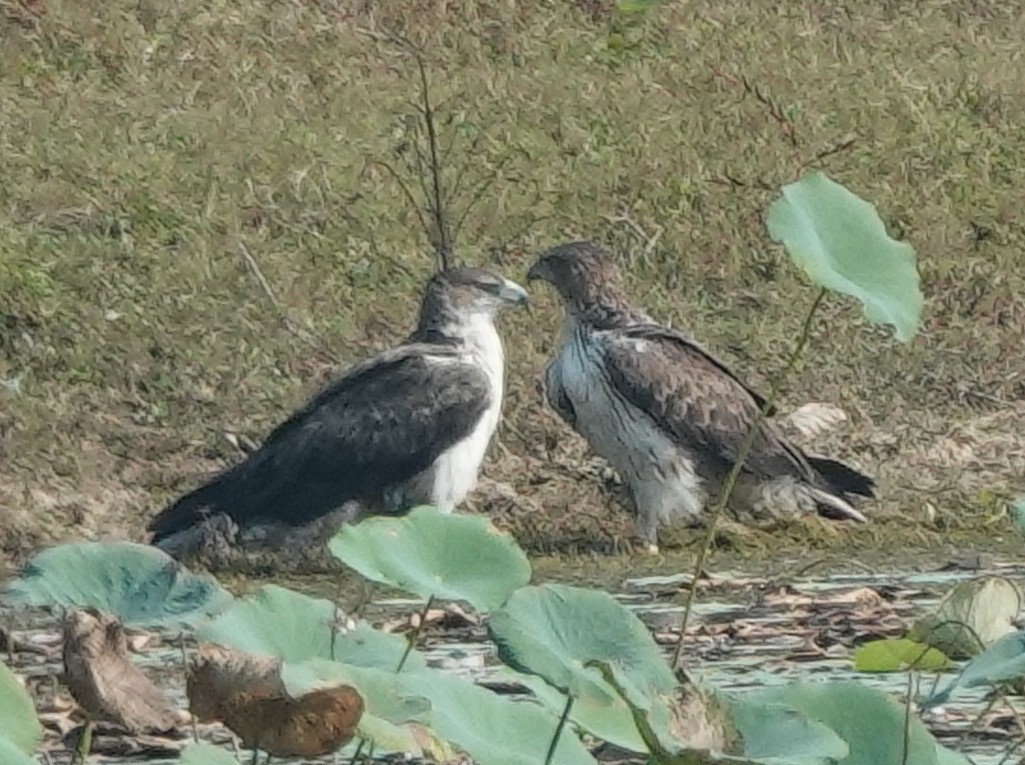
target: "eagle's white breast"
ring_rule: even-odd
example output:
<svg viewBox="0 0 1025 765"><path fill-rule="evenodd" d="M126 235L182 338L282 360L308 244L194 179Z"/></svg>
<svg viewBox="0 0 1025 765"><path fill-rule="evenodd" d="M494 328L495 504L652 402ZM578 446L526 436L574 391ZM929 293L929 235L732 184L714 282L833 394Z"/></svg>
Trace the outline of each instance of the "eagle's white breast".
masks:
<svg viewBox="0 0 1025 765"><path fill-rule="evenodd" d="M450 512L463 501L476 488L479 472L492 437L499 422L504 391L504 353L500 337L492 320L485 316L474 316L470 321L465 337L465 349L462 360L480 368L487 376L490 386L488 407L471 433L465 438L440 455L424 476L431 484L428 488L429 502L442 512Z"/></svg>
<svg viewBox="0 0 1025 765"><path fill-rule="evenodd" d="M600 332L592 334L570 325L564 335L563 346L549 373L556 380L561 379L562 386L575 412L575 429L586 439L593 450L609 462L630 486L636 504L643 515L654 516L665 521L686 516L696 520L704 508L705 495L691 459L686 452L655 424L647 415L616 392L606 372ZM644 353L644 341L638 341L634 352Z"/></svg>

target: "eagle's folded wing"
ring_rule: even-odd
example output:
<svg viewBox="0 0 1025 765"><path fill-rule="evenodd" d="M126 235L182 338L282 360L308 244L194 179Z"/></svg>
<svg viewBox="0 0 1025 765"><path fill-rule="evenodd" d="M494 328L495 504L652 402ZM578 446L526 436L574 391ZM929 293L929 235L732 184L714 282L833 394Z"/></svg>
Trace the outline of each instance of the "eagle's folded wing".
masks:
<svg viewBox="0 0 1025 765"><path fill-rule="evenodd" d="M764 401L741 381L722 363L678 333L649 326L601 332L606 373L613 386L624 399L647 415L661 429L682 446L700 450L705 457L719 461L727 470L736 459ZM761 426L745 465L745 470L765 478L788 475L804 478L810 475L810 470L802 454L788 443L769 421Z"/></svg>
<svg viewBox="0 0 1025 765"><path fill-rule="evenodd" d="M387 351L351 369L274 430L248 458L161 512L149 525L158 539L195 523L204 508L242 518L271 518L297 524L315 519L347 500L372 498L429 467L444 452L471 433L490 403L489 382L483 371L442 346L411 344Z"/></svg>

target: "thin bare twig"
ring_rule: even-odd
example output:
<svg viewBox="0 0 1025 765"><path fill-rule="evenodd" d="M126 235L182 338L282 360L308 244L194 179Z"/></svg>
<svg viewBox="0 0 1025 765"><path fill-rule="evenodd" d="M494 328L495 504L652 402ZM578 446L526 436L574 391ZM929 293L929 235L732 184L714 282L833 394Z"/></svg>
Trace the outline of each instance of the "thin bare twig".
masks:
<svg viewBox="0 0 1025 765"><path fill-rule="evenodd" d="M379 165L388 171L389 173L399 185L401 190L413 209L424 231L430 238L431 230L423 215L420 207L417 203L412 193L396 170L388 163L381 160L373 160L371 164Z"/></svg>
<svg viewBox="0 0 1025 765"><path fill-rule="evenodd" d="M824 563L832 562L830 558L824 557L816 559L797 569L788 576L781 577L785 579L795 579L807 573L814 568ZM854 559L846 561L851 567L856 568L871 574L877 573L877 569L875 569Z"/></svg>
<svg viewBox="0 0 1025 765"><path fill-rule="evenodd" d="M798 146L798 140L795 126L779 104L761 88L749 80L746 76L736 77L724 72L714 65L710 67L715 75L729 83L742 88L747 94L753 97L766 108L772 118L776 121L785 137L795 150Z"/></svg>
<svg viewBox="0 0 1025 765"><path fill-rule="evenodd" d="M457 172L453 184L451 194L452 198L456 198L462 190L462 184L472 164L466 161ZM479 132L473 139L466 153L469 156L473 157L477 156L483 137ZM453 137L453 146L456 140ZM447 159L447 152L444 158Z"/></svg>
<svg viewBox="0 0 1025 765"><path fill-rule="evenodd" d="M852 148L858 139L857 134L849 133L829 147L819 152L811 158L801 163L798 172L802 172L810 166L830 157L844 152Z"/></svg>
<svg viewBox="0 0 1025 765"><path fill-rule="evenodd" d="M256 279L267 296L275 307L280 309L281 305L258 265L255 259L244 242L239 242L239 249L249 269Z"/></svg>
<svg viewBox="0 0 1025 765"><path fill-rule="evenodd" d="M473 188L469 201L467 205L456 224L454 231L458 234L470 212L477 203L483 198L485 193L493 184L497 180L502 169L509 159L507 156L500 160L494 172Z"/></svg>
<svg viewBox="0 0 1025 765"><path fill-rule="evenodd" d="M414 155L416 159L415 171L426 206L431 218L435 219L437 214L434 203L432 201L430 162L426 156L420 142L420 130L418 126L417 131L417 139L414 143ZM432 231L427 231L428 236L431 240L432 247L436 247L437 234Z"/></svg>
<svg viewBox="0 0 1025 765"><path fill-rule="evenodd" d="M656 246L659 239L664 232L664 227L658 224L655 224L656 229L654 234L649 235L636 221L626 214L614 216L607 215L603 216L609 223L623 223L627 225L636 233L644 243L644 252L646 256L649 256Z"/></svg>
<svg viewBox="0 0 1025 765"><path fill-rule="evenodd" d="M415 51L422 89L424 118L429 140L431 178L433 182L433 209L438 238L436 247L441 269L447 269L451 266L452 247L447 226L445 203L441 180L441 167L439 159L438 142L434 119L434 113L430 103L428 82L425 64L419 51Z"/></svg>
<svg viewBox="0 0 1025 765"><path fill-rule="evenodd" d="M324 344L316 337L308 331L299 326L289 317L270 286L254 257L244 242L239 242L239 248L248 268L255 278L271 302L281 315L281 320L285 328L296 337L305 342L323 349L325 348ZM328 352L331 357L337 361L337 357Z"/></svg>
<svg viewBox="0 0 1025 765"><path fill-rule="evenodd" d="M449 216L451 201L457 199L472 162L466 161L456 175L454 184L448 190L444 181L443 171L459 137L454 130L451 140L443 147L439 135L437 123L439 105L432 101L425 59L419 47L407 38L396 34L383 34L362 28L355 30L376 40L396 44L413 55L416 61L420 87L420 103L413 105L419 117L412 159L407 160L411 170L417 173L424 197L423 205L419 205L410 189L402 180L396 170L387 163L379 160L372 162L383 166L399 184L405 198L414 208L419 221L437 255L439 268L443 270L453 267L455 242L467 218L489 187L497 180L510 157L505 157L498 161L495 171L472 189L466 206L453 226ZM475 156L483 137L479 133L471 142L468 160ZM450 116L443 124L448 127L454 119ZM421 148L420 140L427 144Z"/></svg>
<svg viewBox="0 0 1025 765"><path fill-rule="evenodd" d="M712 177L705 179L709 182L724 185L728 185L734 188L754 188L763 191L777 192L777 187L762 179L755 179L751 181L745 181L723 170L721 177Z"/></svg>

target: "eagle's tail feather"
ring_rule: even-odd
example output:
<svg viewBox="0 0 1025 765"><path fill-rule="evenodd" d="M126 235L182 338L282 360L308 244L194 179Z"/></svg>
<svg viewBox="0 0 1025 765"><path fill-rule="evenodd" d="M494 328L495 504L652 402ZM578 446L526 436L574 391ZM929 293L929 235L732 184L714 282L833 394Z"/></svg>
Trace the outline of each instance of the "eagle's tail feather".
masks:
<svg viewBox="0 0 1025 765"><path fill-rule="evenodd" d="M826 491L814 488L810 491L816 502L820 515L833 520L849 520L864 523L868 522L868 518L845 500Z"/></svg>
<svg viewBox="0 0 1025 765"><path fill-rule="evenodd" d="M146 528L153 533L151 544L157 545L163 539L194 526L205 518L226 510L221 507L225 494L224 475L215 478L206 484L183 496L156 515Z"/></svg>
<svg viewBox="0 0 1025 765"><path fill-rule="evenodd" d="M835 492L845 495L852 494L870 498L875 498L875 482L872 478L849 466L839 461L822 457L809 456L808 460L811 466L825 481L828 486Z"/></svg>

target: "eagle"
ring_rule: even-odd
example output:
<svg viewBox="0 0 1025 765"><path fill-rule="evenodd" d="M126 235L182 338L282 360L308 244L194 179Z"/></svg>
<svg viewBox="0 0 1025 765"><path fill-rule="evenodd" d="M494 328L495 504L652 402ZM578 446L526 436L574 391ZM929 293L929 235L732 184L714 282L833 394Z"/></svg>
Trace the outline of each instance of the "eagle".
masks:
<svg viewBox="0 0 1025 765"><path fill-rule="evenodd" d="M231 536L251 528L300 528L331 518L350 521L375 512L396 514L426 503L449 513L474 490L487 448L499 422L504 394L504 348L495 323L502 309L527 304L528 294L522 286L482 268L463 266L435 273L424 288L417 327L404 342L352 366L270 433L257 450L162 510L149 522L150 542L177 557L196 541L188 534L205 521Z"/></svg>
<svg viewBox="0 0 1025 765"><path fill-rule="evenodd" d="M710 501L715 500L766 400L715 357L687 335L662 325L631 303L622 287L622 280L610 254L593 242L577 241L558 245L541 255L528 271L528 283L539 279L553 285L566 309L560 348L544 373L543 395L554 411L615 469L628 487L637 511L636 537L652 552L657 552L658 526L680 521L701 526ZM866 518L852 503L856 497L874 497L874 480L837 460L808 455L788 440L773 421L766 418L760 426L740 474L728 509L740 520L818 514L828 518L867 522Z"/></svg>

